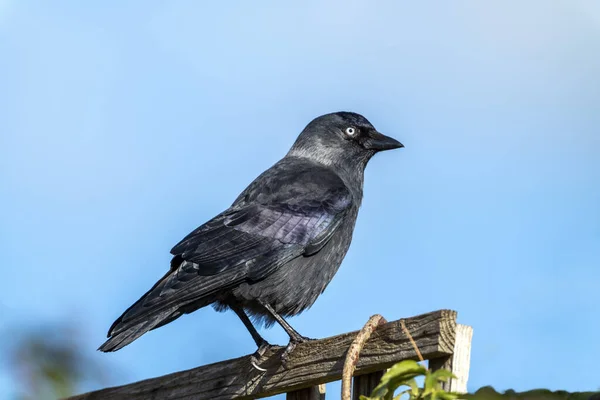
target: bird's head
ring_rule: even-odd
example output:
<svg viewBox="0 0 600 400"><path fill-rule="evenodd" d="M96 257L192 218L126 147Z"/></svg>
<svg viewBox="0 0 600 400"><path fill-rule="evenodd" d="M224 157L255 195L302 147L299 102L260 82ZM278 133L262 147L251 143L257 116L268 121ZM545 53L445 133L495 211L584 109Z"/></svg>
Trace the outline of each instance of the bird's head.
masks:
<svg viewBox="0 0 600 400"><path fill-rule="evenodd" d="M404 147L402 143L392 138L379 133L367 119L359 114L348 112L336 112L318 117L309 123L301 133L291 149L289 155L309 158L327 165L336 165L344 167L351 166L359 166L364 168L371 157L378 152Z"/></svg>

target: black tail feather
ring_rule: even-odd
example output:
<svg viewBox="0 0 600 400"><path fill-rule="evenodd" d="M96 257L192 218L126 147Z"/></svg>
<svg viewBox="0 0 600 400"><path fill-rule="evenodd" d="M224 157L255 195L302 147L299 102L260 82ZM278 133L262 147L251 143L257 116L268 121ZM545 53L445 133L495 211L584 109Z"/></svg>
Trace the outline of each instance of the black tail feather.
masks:
<svg viewBox="0 0 600 400"><path fill-rule="evenodd" d="M150 330L151 330L170 318L172 314L176 313L176 309L169 309L156 314L152 316L147 320L130 327L114 335L98 348L99 351L106 352L112 352L120 349L129 344Z"/></svg>

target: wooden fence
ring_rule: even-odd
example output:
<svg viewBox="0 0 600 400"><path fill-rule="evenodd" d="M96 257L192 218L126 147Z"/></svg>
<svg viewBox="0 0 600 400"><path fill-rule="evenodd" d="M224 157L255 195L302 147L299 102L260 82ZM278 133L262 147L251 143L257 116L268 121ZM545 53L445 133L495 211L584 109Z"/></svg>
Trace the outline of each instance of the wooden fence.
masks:
<svg viewBox="0 0 600 400"><path fill-rule="evenodd" d="M357 335L357 331L299 344L289 356L286 368L281 365L280 358L284 347L274 347L266 351L259 364L267 371L259 371L251 365L249 356L228 360L122 386L104 389L72 397L67 400L90 400L94 399L113 400L172 400L177 399L198 400L251 399L287 393L287 399L300 400L325 399L325 383L340 380L346 355L350 346ZM410 359L419 360L419 352L424 359L429 361L429 369L447 368L458 377L446 385L445 389L462 393L466 392L469 368L472 327L456 324L456 311L441 310L421 315L390 322L380 326L375 330L360 352L354 374L352 399L358 399L360 394L369 395L386 369L400 361Z"/></svg>

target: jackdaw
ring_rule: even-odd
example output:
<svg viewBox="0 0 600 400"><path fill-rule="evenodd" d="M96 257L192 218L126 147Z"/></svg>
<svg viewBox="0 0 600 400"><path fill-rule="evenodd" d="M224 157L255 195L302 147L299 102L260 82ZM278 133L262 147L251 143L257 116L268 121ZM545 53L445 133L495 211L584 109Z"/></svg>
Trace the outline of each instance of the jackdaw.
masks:
<svg viewBox="0 0 600 400"><path fill-rule="evenodd" d="M321 116L310 122L300 134L286 156L256 178L238 197L230 207L189 234L171 250L173 257L169 270L155 285L116 320L108 331L108 340L98 348L104 352L119 350L149 331L169 323L181 316L211 304L219 311L230 309L236 313L250 333L258 348L257 353L261 354L269 345L259 334L250 320L270 326L277 321L291 338L283 357L298 343L307 340L290 326L283 317L295 316L310 307L325 289L337 271L349 247L363 194L364 168L376 152L403 147L400 142L378 132L364 116L349 112L338 112Z"/></svg>

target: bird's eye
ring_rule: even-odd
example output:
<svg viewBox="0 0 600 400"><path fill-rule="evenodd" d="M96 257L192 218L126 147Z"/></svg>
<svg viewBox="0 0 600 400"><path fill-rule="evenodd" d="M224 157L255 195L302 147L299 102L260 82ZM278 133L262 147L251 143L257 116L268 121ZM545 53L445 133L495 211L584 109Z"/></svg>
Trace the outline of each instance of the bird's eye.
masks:
<svg viewBox="0 0 600 400"><path fill-rule="evenodd" d="M352 127L348 127L347 129L346 127L345 133L349 136L354 136L356 133L356 128Z"/></svg>

